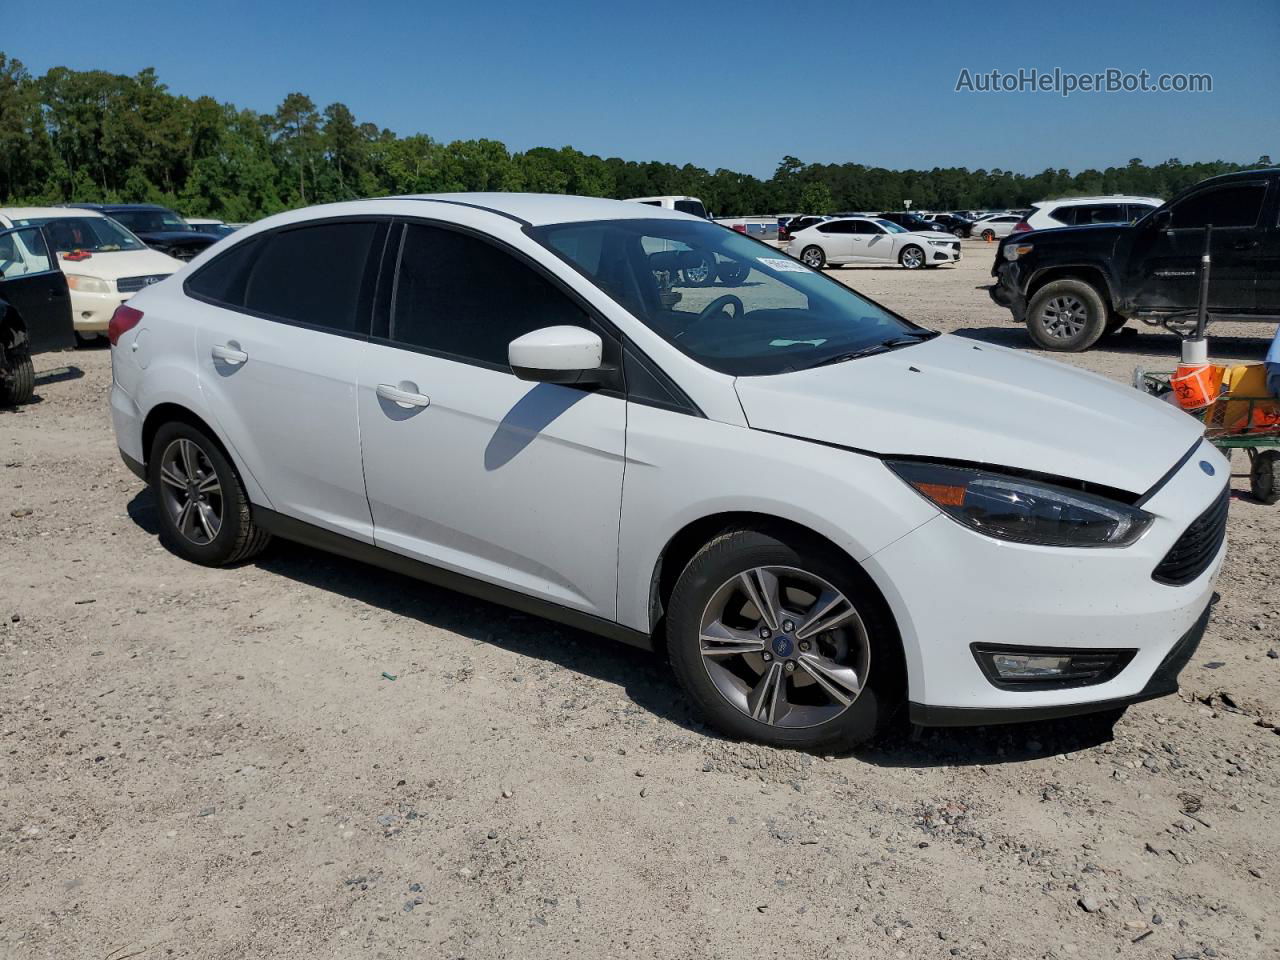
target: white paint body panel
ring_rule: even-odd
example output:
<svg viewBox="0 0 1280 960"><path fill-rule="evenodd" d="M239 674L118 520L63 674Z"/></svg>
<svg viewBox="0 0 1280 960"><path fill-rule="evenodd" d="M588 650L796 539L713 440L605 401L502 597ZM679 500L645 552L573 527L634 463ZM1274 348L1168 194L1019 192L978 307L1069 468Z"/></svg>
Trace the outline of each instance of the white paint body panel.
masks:
<svg viewBox="0 0 1280 960"><path fill-rule="evenodd" d="M1158 481L1192 445L1199 428L1188 417L1127 388L1059 364L951 337L825 368L771 377L734 378L707 369L680 352L522 231L520 222L476 206L489 206L531 222L686 216L638 204L588 199L494 194L361 201L283 214L245 228L194 260L190 270L262 230L319 217L368 214L435 219L486 233L551 271L615 326L702 410L697 416L572 388L524 382L505 371L245 316L190 299L177 277L135 295L144 319L113 348L112 417L121 450L141 461L145 418L161 404L178 404L202 419L227 447L254 504L486 581L642 630L649 630L654 570L669 540L693 521L727 512L789 519L826 537L873 578L889 603L903 637L913 701L936 706L995 707L1089 702L1136 692L1209 600L1217 564L1185 588L1156 584L1150 574L1169 546L1221 489L1229 468L1213 449L1203 446L1146 506L1157 518L1139 542L1122 549L1069 550L1016 545L986 538L942 515L886 468L877 455L903 454L977 461L1063 475L1141 493ZM1133 664L1102 686L1033 693L1000 691L981 678L968 647L974 639L1038 645L1137 647ZM394 384L431 398L428 406L406 408L378 396L378 384ZM233 370L219 369L211 349L232 344L248 358Z"/></svg>

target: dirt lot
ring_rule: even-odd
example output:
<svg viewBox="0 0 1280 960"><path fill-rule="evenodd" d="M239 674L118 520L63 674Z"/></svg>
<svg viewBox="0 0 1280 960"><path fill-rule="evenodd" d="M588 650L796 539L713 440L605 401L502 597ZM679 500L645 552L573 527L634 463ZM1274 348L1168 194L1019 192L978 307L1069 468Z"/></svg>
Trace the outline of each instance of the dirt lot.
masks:
<svg viewBox="0 0 1280 960"><path fill-rule="evenodd" d="M566 957L710 958L784 955L815 958L1280 957L1280 738L1270 724L1280 719L1279 509L1251 503L1238 475L1230 529L1232 545L1208 636L1184 675L1181 695L1133 708L1113 729L1082 721L896 736L847 758L814 757L722 741L698 724L664 666L640 652L286 543L241 569L213 571L182 563L157 544L155 505L117 457L108 417L109 355L96 350L39 358L44 370L67 362L83 373L41 383L39 402L0 419L0 956L25 958ZM975 287L985 281L991 248L972 242L960 267L924 272L852 267L834 274L924 324L1025 350L1026 336ZM1172 337L1144 333L1067 360L1125 381L1135 364L1168 365L1176 350ZM1218 356L1260 360L1270 329L1221 328Z"/></svg>

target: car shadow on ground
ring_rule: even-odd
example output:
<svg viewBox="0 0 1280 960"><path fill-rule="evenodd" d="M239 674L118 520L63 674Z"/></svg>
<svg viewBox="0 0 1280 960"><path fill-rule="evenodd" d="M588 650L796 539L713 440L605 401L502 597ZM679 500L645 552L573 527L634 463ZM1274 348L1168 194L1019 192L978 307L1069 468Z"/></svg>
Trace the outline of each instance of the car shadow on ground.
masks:
<svg viewBox="0 0 1280 960"><path fill-rule="evenodd" d="M338 594L400 616L616 685L636 707L711 740L728 740L703 722L681 691L663 655L648 652L389 571L277 538L264 553L247 564L305 585ZM903 709L879 739L844 756L880 767L915 767L986 765L1020 762L1094 746L1112 740L1113 715L1099 715L1022 724L966 728L913 728ZM147 534L159 536L158 508L149 489L143 489L126 504L129 517Z"/></svg>

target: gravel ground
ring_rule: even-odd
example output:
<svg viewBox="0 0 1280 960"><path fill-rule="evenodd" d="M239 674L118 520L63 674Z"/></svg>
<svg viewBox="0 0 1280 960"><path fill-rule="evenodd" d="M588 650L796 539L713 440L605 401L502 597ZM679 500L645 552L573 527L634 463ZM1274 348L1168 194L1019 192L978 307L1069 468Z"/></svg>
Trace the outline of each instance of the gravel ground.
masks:
<svg viewBox="0 0 1280 960"><path fill-rule="evenodd" d="M282 542L252 565L217 572L182 563L158 545L153 501L118 460L108 418L109 356L104 349L38 358L42 370L71 363L72 374L40 383L38 403L0 417L0 956L21 958L560 957L718 958L743 954L844 958L1278 957L1279 852L1280 601L1275 589L1280 510L1252 503L1238 475L1220 603L1178 695L1132 708L1114 728L1082 721L894 736L848 757L817 757L723 741L700 725L663 665L635 650ZM1026 350L1029 341L983 293L991 248L969 242L960 267L911 274L896 268L845 268L834 275L926 325ZM1065 360L1125 381L1135 364L1170 367L1176 341L1145 332ZM1258 361L1270 329L1220 328L1215 354Z"/></svg>

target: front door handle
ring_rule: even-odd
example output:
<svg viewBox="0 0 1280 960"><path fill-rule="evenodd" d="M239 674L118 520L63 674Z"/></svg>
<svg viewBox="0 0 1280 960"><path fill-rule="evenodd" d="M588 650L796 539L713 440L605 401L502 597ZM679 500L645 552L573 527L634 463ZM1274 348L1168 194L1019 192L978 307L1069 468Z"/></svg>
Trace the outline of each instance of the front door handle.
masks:
<svg viewBox="0 0 1280 960"><path fill-rule="evenodd" d="M423 394L394 385L388 384L379 384L376 388L376 393L379 397L395 403L399 406L406 409L427 407L430 403L429 397Z"/></svg>
<svg viewBox="0 0 1280 960"><path fill-rule="evenodd" d="M1238 241L1232 245L1233 249L1238 250L1247 250L1258 246L1259 241L1255 239Z"/></svg>
<svg viewBox="0 0 1280 960"><path fill-rule="evenodd" d="M211 353L214 360L221 361L233 366L243 364L248 361L248 354L242 350L234 342L224 345L216 345L212 347Z"/></svg>

